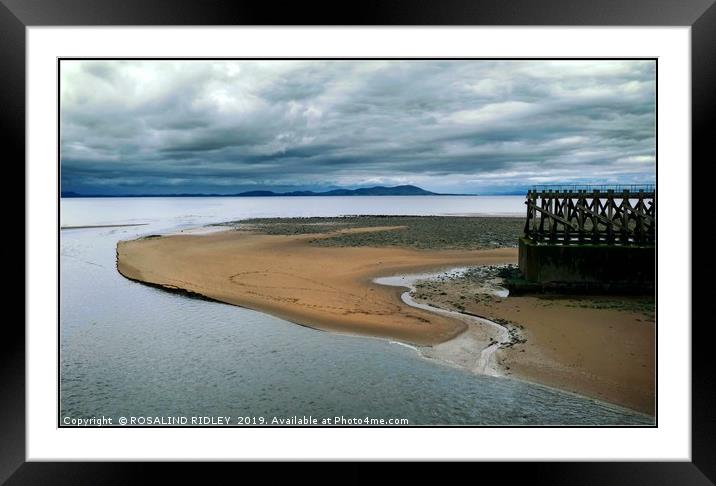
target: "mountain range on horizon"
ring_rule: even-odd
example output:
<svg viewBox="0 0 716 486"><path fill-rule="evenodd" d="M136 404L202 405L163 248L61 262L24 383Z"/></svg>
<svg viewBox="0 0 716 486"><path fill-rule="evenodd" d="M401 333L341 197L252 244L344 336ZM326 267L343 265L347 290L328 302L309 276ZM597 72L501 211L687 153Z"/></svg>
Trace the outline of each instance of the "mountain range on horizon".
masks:
<svg viewBox="0 0 716 486"><path fill-rule="evenodd" d="M458 195L475 195L473 194L442 194L429 191L413 185L400 185L391 187L377 186L367 188L349 189L340 188L323 192L307 191L295 191L280 193L268 190L259 190L230 194L187 193L175 194L81 194L71 191L62 191L60 196L64 198L101 197L269 197L322 196L435 196Z"/></svg>

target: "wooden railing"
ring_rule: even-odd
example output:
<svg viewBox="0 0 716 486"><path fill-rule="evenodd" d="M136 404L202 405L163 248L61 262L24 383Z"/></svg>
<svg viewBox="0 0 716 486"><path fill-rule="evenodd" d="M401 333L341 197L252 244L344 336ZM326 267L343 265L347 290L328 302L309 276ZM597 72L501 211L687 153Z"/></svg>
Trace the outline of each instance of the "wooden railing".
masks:
<svg viewBox="0 0 716 486"><path fill-rule="evenodd" d="M654 186L536 186L527 193L527 218L524 231L526 236L536 242L548 242L554 244L601 244L616 245L639 244L654 244L656 231L656 194Z"/></svg>

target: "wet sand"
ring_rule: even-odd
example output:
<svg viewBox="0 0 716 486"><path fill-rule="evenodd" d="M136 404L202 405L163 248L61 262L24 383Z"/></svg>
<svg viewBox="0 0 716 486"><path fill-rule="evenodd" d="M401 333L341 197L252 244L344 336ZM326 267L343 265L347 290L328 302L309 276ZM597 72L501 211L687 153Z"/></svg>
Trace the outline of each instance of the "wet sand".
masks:
<svg viewBox="0 0 716 486"><path fill-rule="evenodd" d="M655 414L655 322L636 312L572 307L563 302L546 307L536 297L516 297L507 299L487 313L518 322L524 326L529 346L523 346L526 353L521 353L520 346L500 350L502 362L512 363L510 370L517 377L565 389L576 391L582 394L628 407L651 415Z"/></svg>
<svg viewBox="0 0 716 486"><path fill-rule="evenodd" d="M120 242L117 248L117 263L119 272L128 278L173 289L183 289L215 300L259 310L296 323L319 329L391 338L418 345L431 345L451 339L466 329L466 324L459 320L408 306L400 300L401 289L383 286L372 282L375 277L468 265L481 265L516 262L517 250L513 248L482 250L420 250L400 248L344 247L318 247L308 243L321 235L266 235L240 231L226 231L201 235L175 235ZM352 229L343 231L390 231L393 227Z"/></svg>
<svg viewBox="0 0 716 486"><path fill-rule="evenodd" d="M482 296L476 301L476 289L458 279L439 283L430 289L421 289L417 302L429 302L442 308L459 310L501 322L508 321L507 326L513 329L521 341L499 349L495 355L505 375L574 392L620 405L652 415L655 411L655 326L654 317L634 309L591 308L596 304L608 300L619 299L626 303L631 297L580 297L576 296L549 298L530 296L513 296L502 298Z"/></svg>

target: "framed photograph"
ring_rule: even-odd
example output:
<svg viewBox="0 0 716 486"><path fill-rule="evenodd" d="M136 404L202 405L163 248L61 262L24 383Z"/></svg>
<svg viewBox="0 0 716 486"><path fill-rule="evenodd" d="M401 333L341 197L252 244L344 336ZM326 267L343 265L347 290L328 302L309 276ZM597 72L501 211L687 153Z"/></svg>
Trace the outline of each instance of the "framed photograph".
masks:
<svg viewBox="0 0 716 486"><path fill-rule="evenodd" d="M75 484L140 474L137 469L89 467L82 461L188 461L345 460L561 462L561 483L578 484L597 477L613 482L712 484L714 456L707 329L691 326L692 159L706 150L705 122L712 118L716 11L710 1L668 2L657 9L645 1L617 8L602 2L445 2L417 7L407 2L368 4L351 19L316 16L293 5L280 12L248 3L205 6L197 2L112 5L108 2L2 0L3 125L14 160L25 159L25 327L5 342L2 478L10 484L35 484L64 471ZM517 468L531 478L545 463Z"/></svg>

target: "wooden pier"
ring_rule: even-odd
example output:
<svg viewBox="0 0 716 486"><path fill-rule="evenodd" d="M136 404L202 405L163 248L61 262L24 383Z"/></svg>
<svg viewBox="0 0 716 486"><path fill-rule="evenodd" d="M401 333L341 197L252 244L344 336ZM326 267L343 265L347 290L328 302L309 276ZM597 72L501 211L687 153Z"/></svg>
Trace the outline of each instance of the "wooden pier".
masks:
<svg viewBox="0 0 716 486"><path fill-rule="evenodd" d="M523 236L519 242L519 266L525 280L546 288L616 291L650 291L654 288L656 259L656 191L654 185L608 186L559 185L555 186L535 186L529 190L526 197L527 213Z"/></svg>
<svg viewBox="0 0 716 486"><path fill-rule="evenodd" d="M535 242L548 242L552 244L560 244L599 243L611 245L638 244L654 244L656 224L656 203L654 186L537 186L529 190L527 196L527 217L524 230L525 236Z"/></svg>

